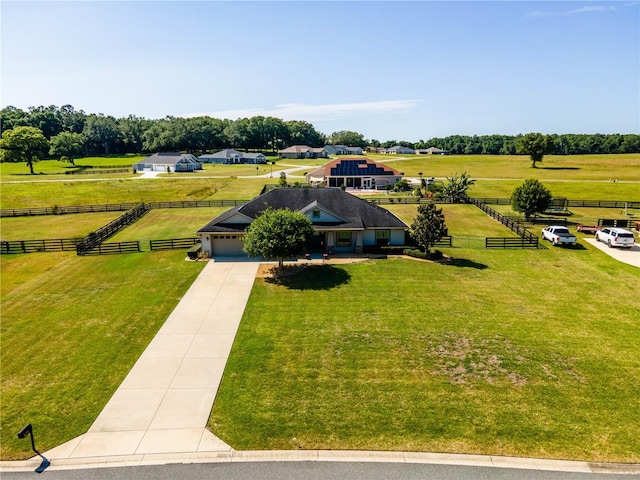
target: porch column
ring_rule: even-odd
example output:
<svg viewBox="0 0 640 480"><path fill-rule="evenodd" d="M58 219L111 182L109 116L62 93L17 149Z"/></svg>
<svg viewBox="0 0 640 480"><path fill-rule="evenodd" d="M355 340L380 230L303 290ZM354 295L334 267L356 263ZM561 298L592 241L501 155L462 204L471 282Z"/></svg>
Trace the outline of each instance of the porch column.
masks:
<svg viewBox="0 0 640 480"><path fill-rule="evenodd" d="M358 231L356 234L356 245L355 252L360 255L363 251L363 241L362 239L363 235L362 231Z"/></svg>

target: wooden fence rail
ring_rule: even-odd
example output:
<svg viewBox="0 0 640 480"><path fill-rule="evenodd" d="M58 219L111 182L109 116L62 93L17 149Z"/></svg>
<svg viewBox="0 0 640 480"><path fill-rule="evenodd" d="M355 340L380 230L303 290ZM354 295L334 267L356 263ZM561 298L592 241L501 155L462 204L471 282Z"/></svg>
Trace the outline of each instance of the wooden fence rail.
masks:
<svg viewBox="0 0 640 480"><path fill-rule="evenodd" d="M567 207L607 208L629 208L640 208L640 201L625 201L619 200L615 201L607 200L567 200ZM482 203L493 205L511 205L511 198L474 198L471 200L476 200Z"/></svg>
<svg viewBox="0 0 640 480"><path fill-rule="evenodd" d="M533 236L527 238L523 237L519 238L507 237L489 237L485 238L485 248L489 249L492 248L538 248L538 237Z"/></svg>
<svg viewBox="0 0 640 480"><path fill-rule="evenodd" d="M603 227L613 227L629 229L634 228L638 220L636 219L598 219L597 225Z"/></svg>
<svg viewBox="0 0 640 480"><path fill-rule="evenodd" d="M193 237L189 238L182 238L162 240L150 240L150 249L151 251L176 249L189 248L196 244L200 242L200 238Z"/></svg>
<svg viewBox="0 0 640 480"><path fill-rule="evenodd" d="M76 248L78 255L83 255L93 250L107 239L129 224L133 223L148 212L150 208L145 204L139 204L116 219L97 230L84 237L78 244Z"/></svg>
<svg viewBox="0 0 640 480"><path fill-rule="evenodd" d="M25 253L63 251L69 251L76 250L76 245L82 240L78 238L69 238L65 239L50 239L30 240L0 241L0 254Z"/></svg>
<svg viewBox="0 0 640 480"><path fill-rule="evenodd" d="M81 213L90 213L116 211L126 211L135 207L138 203L120 203L116 204L103 204L91 205L69 206L60 206L36 208L10 209L2 209L0 212L0 217L11 217L30 216L53 215L70 214Z"/></svg>
<svg viewBox="0 0 640 480"><path fill-rule="evenodd" d="M558 225L567 226L567 219L564 217L550 217L532 216L528 221L535 225L541 224L548 225Z"/></svg>
<svg viewBox="0 0 640 480"><path fill-rule="evenodd" d="M127 241L123 242L119 242L101 243L89 250L84 251L81 255L96 255L111 254L132 253L141 252L140 243L139 241Z"/></svg>

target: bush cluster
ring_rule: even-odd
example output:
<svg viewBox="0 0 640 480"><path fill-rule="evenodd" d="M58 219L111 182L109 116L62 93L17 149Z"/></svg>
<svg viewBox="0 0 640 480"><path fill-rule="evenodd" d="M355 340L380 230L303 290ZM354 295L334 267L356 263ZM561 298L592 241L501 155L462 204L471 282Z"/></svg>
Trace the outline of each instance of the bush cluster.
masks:
<svg viewBox="0 0 640 480"><path fill-rule="evenodd" d="M439 260L443 258L443 253L439 250L435 250L431 252L427 253L417 249L404 249L402 254L413 257L430 260Z"/></svg>

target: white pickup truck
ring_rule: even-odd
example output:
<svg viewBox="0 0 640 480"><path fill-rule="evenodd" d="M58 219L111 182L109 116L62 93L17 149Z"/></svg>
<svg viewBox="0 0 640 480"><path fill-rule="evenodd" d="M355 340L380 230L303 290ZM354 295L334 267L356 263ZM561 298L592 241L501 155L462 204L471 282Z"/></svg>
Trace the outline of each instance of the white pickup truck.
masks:
<svg viewBox="0 0 640 480"><path fill-rule="evenodd" d="M554 246L561 245L575 245L577 241L576 236L570 233L567 227L561 226L548 226L542 230L542 238L551 242Z"/></svg>

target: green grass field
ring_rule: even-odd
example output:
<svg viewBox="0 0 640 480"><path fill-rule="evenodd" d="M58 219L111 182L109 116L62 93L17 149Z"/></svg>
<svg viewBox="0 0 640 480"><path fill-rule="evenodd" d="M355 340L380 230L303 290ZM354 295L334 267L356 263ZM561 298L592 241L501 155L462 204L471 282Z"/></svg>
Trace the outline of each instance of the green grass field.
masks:
<svg viewBox="0 0 640 480"><path fill-rule="evenodd" d="M635 420L640 417L640 387L635 380L640 374L637 346L640 339L640 279L637 268L620 264L590 247L572 250L496 251L443 249L455 259L450 266L402 259L317 267L275 283L260 279L255 282L210 420L211 430L236 449L352 449L429 451L590 460L636 462L640 460L640 431Z"/></svg>
<svg viewBox="0 0 640 480"><path fill-rule="evenodd" d="M599 180L603 181L616 180L627 180L636 181L640 180L638 172L640 168L640 154L604 155L583 155L561 156L547 155L537 168L532 168L528 156L490 155L400 155L366 154L368 158L384 163L408 176L417 176L420 171L424 177L443 177L466 171L472 178L485 179L513 179L536 178L541 181L550 180Z"/></svg>
<svg viewBox="0 0 640 480"><path fill-rule="evenodd" d="M0 217L0 232L2 240L23 240L44 239L77 238L83 237L120 216L123 212L101 212L92 213L61 215L55 215L36 217Z"/></svg>
<svg viewBox="0 0 640 480"><path fill-rule="evenodd" d="M22 255L3 255L0 263L2 278L1 291L2 303L1 348L2 352L1 459L26 458L32 456L29 443L18 439L15 433L29 421L36 426L38 448L44 451L86 432L89 427L184 293L204 266L204 262L184 262L185 251L171 251L138 254L79 257L72 253L41 253Z"/></svg>
<svg viewBox="0 0 640 480"><path fill-rule="evenodd" d="M108 241L116 242L121 241L142 240L165 239L195 237L195 232L216 217L228 209L229 207L204 207L200 208L192 208L156 209L152 210L135 223L118 233Z"/></svg>
<svg viewBox="0 0 640 480"><path fill-rule="evenodd" d="M0 198L0 208L14 208L41 207L57 205L80 205L131 202L142 202L220 199L241 200L251 199L258 195L265 184L265 179L209 178L192 178L173 175L168 178L146 179L126 179L91 181L72 181L31 183L23 182L2 184L2 194Z"/></svg>
<svg viewBox="0 0 640 480"><path fill-rule="evenodd" d="M455 248L440 249L454 258L451 266L399 259L312 268L276 283L257 278L209 424L214 432L238 449L303 448L406 450L481 453L622 462L640 462L640 437L635 419L640 418L640 362L636 351L640 338L640 269L617 262L582 240L580 249L483 250L482 237L515 235L471 205L442 205ZM2 361L0 419L2 460L31 457L30 445L14 435L28 421L38 426L38 447L44 451L85 432L205 263L184 262L184 250L77 258L72 252L0 256L2 316L0 346ZM1 164L1 208L126 202L255 198L265 179L180 177L176 174L153 180L119 180L7 183L6 164ZM555 169L556 176L545 181L554 195L577 199L638 200L638 183L598 181L608 160L636 165L633 158L616 156L582 160L578 169ZM2 239L79 237L117 217L119 212L1 219ZM224 209L156 209L113 237L113 241L190 236ZM521 180L478 180L471 195L507 198ZM492 158L469 159L479 177L501 168L511 176L519 171L513 166L492 164ZM611 209L574 209L569 221L621 214ZM417 206L394 204L387 207L410 225ZM443 172L450 165L464 172L463 160L444 156ZM303 164L288 159L281 164Z"/></svg>

